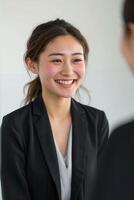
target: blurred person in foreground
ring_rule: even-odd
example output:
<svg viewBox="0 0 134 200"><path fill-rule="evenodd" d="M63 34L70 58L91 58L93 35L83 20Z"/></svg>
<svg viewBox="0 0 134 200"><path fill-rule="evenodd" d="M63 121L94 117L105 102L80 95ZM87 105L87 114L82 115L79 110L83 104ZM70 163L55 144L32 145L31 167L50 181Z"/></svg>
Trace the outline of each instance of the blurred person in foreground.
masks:
<svg viewBox="0 0 134 200"><path fill-rule="evenodd" d="M104 156L103 162L100 166L98 186L95 199L98 200L134 200L134 119L118 127L111 133L107 147ZM130 69L134 72L134 0L125 0L123 6L123 19L124 27L123 25L124 30L123 35L121 49L122 47L122 52L128 64Z"/></svg>

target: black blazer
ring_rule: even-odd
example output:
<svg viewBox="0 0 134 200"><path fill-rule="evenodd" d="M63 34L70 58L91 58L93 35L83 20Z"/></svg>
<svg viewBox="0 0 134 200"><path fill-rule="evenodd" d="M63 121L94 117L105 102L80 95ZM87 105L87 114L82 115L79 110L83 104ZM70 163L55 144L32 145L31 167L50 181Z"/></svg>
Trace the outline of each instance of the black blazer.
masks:
<svg viewBox="0 0 134 200"><path fill-rule="evenodd" d="M99 174L97 190L96 195L97 193L95 200L134 200L134 121L131 121L117 128L111 133L106 150L104 154L104 158L102 159L99 171Z"/></svg>
<svg viewBox="0 0 134 200"><path fill-rule="evenodd" d="M11 113L4 117L2 125L2 168L1 179L3 200L61 200L61 194L59 170L56 152L50 124L45 106L41 96L33 102ZM71 200L89 200L93 191L96 173L96 167L108 138L108 123L104 112L88 106L79 103L72 99L71 105L72 121L72 130L73 134L72 139L72 172L71 195Z"/></svg>

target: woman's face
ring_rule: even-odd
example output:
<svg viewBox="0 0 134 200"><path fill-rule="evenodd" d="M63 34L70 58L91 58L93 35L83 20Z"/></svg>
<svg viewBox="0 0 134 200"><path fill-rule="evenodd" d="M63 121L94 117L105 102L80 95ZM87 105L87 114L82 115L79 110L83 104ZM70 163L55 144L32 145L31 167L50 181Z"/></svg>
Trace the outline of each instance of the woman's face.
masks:
<svg viewBox="0 0 134 200"><path fill-rule="evenodd" d="M132 25L131 23L129 27L131 31L131 34L128 36L124 35L122 41L122 47L121 45L122 49L122 52L127 61L130 68L134 73L134 22Z"/></svg>
<svg viewBox="0 0 134 200"><path fill-rule="evenodd" d="M67 98L74 96L77 89L79 88L82 81L84 77L85 71L85 65L83 48L81 44L72 36L71 35L67 35L65 36L59 36L49 43L45 49L41 54L39 58L39 62L34 65L36 72L39 76L41 81L42 87L43 95L48 95L54 98L55 96Z"/></svg>

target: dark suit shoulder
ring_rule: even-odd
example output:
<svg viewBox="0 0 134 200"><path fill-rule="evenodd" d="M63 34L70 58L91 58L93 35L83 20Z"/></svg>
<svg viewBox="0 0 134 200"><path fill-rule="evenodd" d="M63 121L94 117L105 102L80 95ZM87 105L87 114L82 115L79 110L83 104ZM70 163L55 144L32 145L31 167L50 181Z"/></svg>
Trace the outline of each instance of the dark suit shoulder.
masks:
<svg viewBox="0 0 134 200"><path fill-rule="evenodd" d="M91 123L92 124L97 127L96 128L98 131L98 133L104 132L106 132L102 130L106 128L109 133L109 128L108 128L109 126L107 118L105 112L96 108L86 105L83 104L75 101L78 106L79 110L83 110L82 111L86 116L88 122L91 127Z"/></svg>
<svg viewBox="0 0 134 200"><path fill-rule="evenodd" d="M114 129L110 135L108 143L108 151L112 152L111 153L111 154L115 154L116 156L127 154L127 150L132 148L133 150L134 142L134 121L131 121L121 125ZM124 151L124 154L123 153Z"/></svg>
<svg viewBox="0 0 134 200"><path fill-rule="evenodd" d="M32 107L32 103L29 104L15 110L10 113L8 113L8 114L4 116L4 120L16 119L18 119L16 120L21 119L26 117L26 114L27 116L30 111Z"/></svg>
<svg viewBox="0 0 134 200"><path fill-rule="evenodd" d="M132 121L130 121L115 128L112 133L112 136L116 137L120 137L118 136L125 134L123 135L130 133L130 132L134 132L134 120Z"/></svg>
<svg viewBox="0 0 134 200"><path fill-rule="evenodd" d="M131 122L128 122L117 127L113 130L110 136L110 140L118 140L116 141L120 140L123 140L128 138L132 136L133 134L134 136L134 121L129 121Z"/></svg>
<svg viewBox="0 0 134 200"><path fill-rule="evenodd" d="M95 117L98 117L96 116L100 115L104 116L105 115L104 111L101 110L97 108L87 105L83 104L79 102L76 103L79 104L80 107L87 113Z"/></svg>
<svg viewBox="0 0 134 200"><path fill-rule="evenodd" d="M94 107L93 107L79 103L80 106L86 114L87 118L88 117L90 123L91 121L99 128L97 129L101 129L101 128L106 126L109 127L108 121L106 116L105 112L101 110Z"/></svg>

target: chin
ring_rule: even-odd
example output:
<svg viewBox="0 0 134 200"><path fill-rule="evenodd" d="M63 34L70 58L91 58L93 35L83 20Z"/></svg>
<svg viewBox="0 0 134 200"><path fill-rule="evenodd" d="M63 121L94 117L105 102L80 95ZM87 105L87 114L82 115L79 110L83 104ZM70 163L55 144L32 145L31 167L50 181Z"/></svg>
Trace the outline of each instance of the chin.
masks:
<svg viewBox="0 0 134 200"><path fill-rule="evenodd" d="M63 91L61 91L57 92L57 96L65 98L73 98L71 97L75 96L76 90L69 91L65 90Z"/></svg>
<svg viewBox="0 0 134 200"><path fill-rule="evenodd" d="M59 94L60 97L67 98L72 98L75 94L76 93L67 94L63 93L65 94Z"/></svg>
<svg viewBox="0 0 134 200"><path fill-rule="evenodd" d="M66 98L71 98L75 95L61 95L61 97Z"/></svg>

